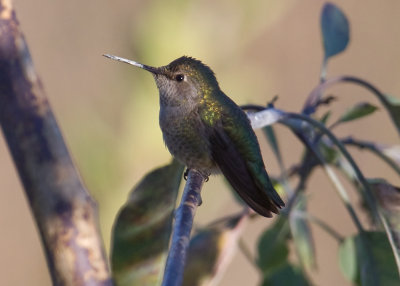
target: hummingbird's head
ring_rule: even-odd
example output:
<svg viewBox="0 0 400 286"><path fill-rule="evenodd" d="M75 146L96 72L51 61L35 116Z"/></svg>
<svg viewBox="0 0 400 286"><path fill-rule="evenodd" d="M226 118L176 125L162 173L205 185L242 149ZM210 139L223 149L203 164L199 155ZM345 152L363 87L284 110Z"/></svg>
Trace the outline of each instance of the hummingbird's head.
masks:
<svg viewBox="0 0 400 286"><path fill-rule="evenodd" d="M177 59L165 66L159 67L153 67L145 65L132 61L110 55L103 55L112 59L120 61L139 67L152 73L158 87L160 96L160 104L167 106L184 106L187 108L191 108L196 106L204 96L219 88L215 75L211 69L200 61L193 58L184 56Z"/></svg>
<svg viewBox="0 0 400 286"><path fill-rule="evenodd" d="M195 105L207 94L218 88L218 83L212 70L200 61L190 57L183 56L173 61L168 65L159 68L160 73L153 73L155 79L160 93L161 104L176 105Z"/></svg>

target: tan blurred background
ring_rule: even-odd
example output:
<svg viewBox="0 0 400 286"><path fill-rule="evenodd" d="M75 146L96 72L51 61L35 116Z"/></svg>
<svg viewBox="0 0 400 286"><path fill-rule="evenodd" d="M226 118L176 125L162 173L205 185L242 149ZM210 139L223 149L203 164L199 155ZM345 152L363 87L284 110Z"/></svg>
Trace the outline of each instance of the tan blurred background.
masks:
<svg viewBox="0 0 400 286"><path fill-rule="evenodd" d="M150 65L164 65L182 55L190 55L202 60L213 68L223 90L239 104L252 103L264 104L275 95L280 95L276 107L291 111L299 111L308 94L318 82L322 54L319 21L323 1L310 0L230 1L143 1L87 1L15 0L17 14L28 42L36 68L41 77L54 112L72 154L86 184L99 203L102 229L108 249L112 221L132 186L150 169L168 162L170 155L164 146L158 124L158 99L156 87L150 75L140 70L102 58L102 53L110 53L137 60ZM396 0L376 1L372 0L348 1L334 1L348 16L351 26L351 41L347 51L330 61L328 75L351 74L368 80L384 91L400 98L400 2ZM18 177L2 136L0 143L0 285L51 285L37 233ZM310 211L330 224L342 234L353 234L355 230L344 208L323 172L317 171L312 176L308 190ZM318 269L310 273L315 285L348 285L338 269L336 242L324 232L313 226L317 249ZM366 119L340 127L335 131L342 136L350 134L363 139L373 139L385 144L399 144L399 138L385 112L381 111ZM204 224L226 213L227 208L232 213L239 209L222 183L221 178L213 177L203 188L203 203L195 219L198 225ZM260 282L258 273L239 251L225 275L220 285L256 285ZM333 116L337 116L348 106L363 99L378 104L375 98L359 87L345 85L330 89L329 93L340 96L333 106ZM400 186L400 179L374 156L351 149L367 177L384 177ZM290 166L300 158L302 146L285 128L278 126L277 130L286 165ZM245 242L254 250L257 237L271 222L261 218L246 229ZM266 144L262 141L264 156L270 173L277 174L278 167ZM357 198L349 187L354 202Z"/></svg>

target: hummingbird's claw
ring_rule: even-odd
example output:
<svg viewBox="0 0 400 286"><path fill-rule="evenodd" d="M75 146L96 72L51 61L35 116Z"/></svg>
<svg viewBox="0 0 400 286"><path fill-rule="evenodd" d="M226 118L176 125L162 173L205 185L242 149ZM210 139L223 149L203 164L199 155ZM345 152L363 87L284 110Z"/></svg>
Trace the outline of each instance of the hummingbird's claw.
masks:
<svg viewBox="0 0 400 286"><path fill-rule="evenodd" d="M187 181L187 178L190 170L191 169L187 168L184 173L183 176L184 180Z"/></svg>
<svg viewBox="0 0 400 286"><path fill-rule="evenodd" d="M201 195L199 193L198 198L197 206L200 207L202 204L203 203Z"/></svg>

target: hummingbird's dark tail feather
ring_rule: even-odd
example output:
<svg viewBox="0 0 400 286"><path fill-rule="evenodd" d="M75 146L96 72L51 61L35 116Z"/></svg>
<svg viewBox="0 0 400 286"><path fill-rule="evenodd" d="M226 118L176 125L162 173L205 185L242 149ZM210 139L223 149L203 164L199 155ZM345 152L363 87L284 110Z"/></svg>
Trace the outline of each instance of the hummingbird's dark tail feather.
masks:
<svg viewBox="0 0 400 286"><path fill-rule="evenodd" d="M212 145L212 155L213 159L238 195L255 211L261 215L267 217L272 217L272 212L278 214L279 212L278 208L279 208L285 204L283 202L272 186L266 186L260 187L256 184L254 179L247 166L245 161L234 145L231 143L229 138L217 132L211 135L210 141Z"/></svg>

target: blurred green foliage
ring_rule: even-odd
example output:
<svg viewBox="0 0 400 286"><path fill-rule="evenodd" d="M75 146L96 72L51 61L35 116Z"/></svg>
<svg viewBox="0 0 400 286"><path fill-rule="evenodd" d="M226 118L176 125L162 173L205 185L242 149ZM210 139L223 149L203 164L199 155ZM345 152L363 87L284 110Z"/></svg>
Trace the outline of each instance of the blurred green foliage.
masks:
<svg viewBox="0 0 400 286"><path fill-rule="evenodd" d="M183 166L174 160L168 165L157 169L146 175L143 179L132 191L127 202L122 208L116 220L113 231L111 262L113 274L116 283L121 286L134 285L156 285L160 284L162 280L162 276L167 255L172 226L173 216L180 183L182 178L183 170Z"/></svg>
<svg viewBox="0 0 400 286"><path fill-rule="evenodd" d="M361 246L362 233L352 237L346 238L341 244L339 250L339 257L341 269L347 278L357 285L386 285L390 286L398 285L399 281L399 276L394 259L392 250L388 242L385 234L381 232L368 232L366 235L368 246L368 254ZM373 254L374 260L374 265L368 265L367 263L368 259L366 257Z"/></svg>

